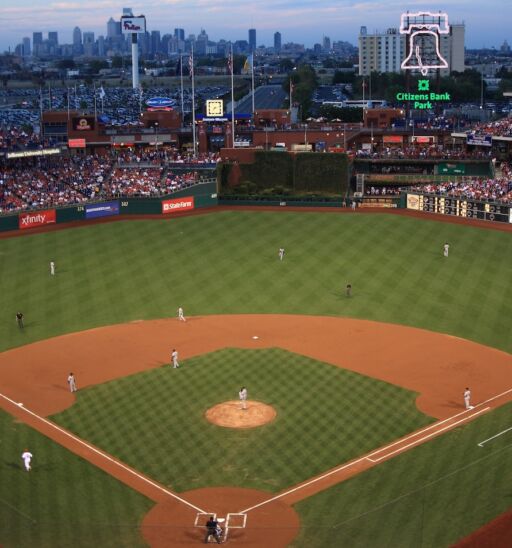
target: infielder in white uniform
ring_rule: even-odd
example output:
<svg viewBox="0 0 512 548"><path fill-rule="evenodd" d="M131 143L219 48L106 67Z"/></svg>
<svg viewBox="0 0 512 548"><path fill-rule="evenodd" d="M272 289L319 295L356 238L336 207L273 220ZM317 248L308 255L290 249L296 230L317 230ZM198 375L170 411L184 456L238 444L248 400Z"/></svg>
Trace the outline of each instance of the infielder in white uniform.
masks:
<svg viewBox="0 0 512 548"><path fill-rule="evenodd" d="M76 382L75 378L72 372L71 371L67 379L67 380L70 390L72 393L77 391Z"/></svg>
<svg viewBox="0 0 512 548"><path fill-rule="evenodd" d="M281 259L281 262L284 258L285 250L284 248L280 248L278 253L280 261Z"/></svg>
<svg viewBox="0 0 512 548"><path fill-rule="evenodd" d="M241 408L242 410L246 410L247 409L247 405L246 403L248 392L247 394L247 389L244 387L242 387L239 392L239 397L241 404Z"/></svg>
<svg viewBox="0 0 512 548"><path fill-rule="evenodd" d="M467 386L464 392L464 400L466 409L469 410L474 408L475 407L470 404L471 392L470 390Z"/></svg>
<svg viewBox="0 0 512 548"><path fill-rule="evenodd" d="M53 277L55 274L55 263L56 262L52 261L50 263L50 273Z"/></svg>
<svg viewBox="0 0 512 548"><path fill-rule="evenodd" d="M175 349L174 348L171 354L171 357L173 365L173 368L177 368L179 367L178 356L178 351Z"/></svg>
<svg viewBox="0 0 512 548"><path fill-rule="evenodd" d="M178 317L179 321L186 321L186 318L184 316L184 312L182 307L179 307L178 310Z"/></svg>
<svg viewBox="0 0 512 548"><path fill-rule="evenodd" d="M31 460L34 456L27 450L29 449L25 449L21 456L24 462L25 468L27 472L31 470Z"/></svg>
<svg viewBox="0 0 512 548"><path fill-rule="evenodd" d="M448 243L445 243L443 247L443 253L444 257L448 257L449 255L449 247L450 247Z"/></svg>

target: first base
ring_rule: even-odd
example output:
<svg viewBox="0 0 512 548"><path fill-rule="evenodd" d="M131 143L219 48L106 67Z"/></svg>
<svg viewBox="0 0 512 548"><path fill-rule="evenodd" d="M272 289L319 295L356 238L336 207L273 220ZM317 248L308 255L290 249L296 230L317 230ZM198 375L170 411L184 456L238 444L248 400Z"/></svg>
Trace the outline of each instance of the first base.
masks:
<svg viewBox="0 0 512 548"><path fill-rule="evenodd" d="M251 337L255 340L260 339L258 338L260 337L256 336Z"/></svg>

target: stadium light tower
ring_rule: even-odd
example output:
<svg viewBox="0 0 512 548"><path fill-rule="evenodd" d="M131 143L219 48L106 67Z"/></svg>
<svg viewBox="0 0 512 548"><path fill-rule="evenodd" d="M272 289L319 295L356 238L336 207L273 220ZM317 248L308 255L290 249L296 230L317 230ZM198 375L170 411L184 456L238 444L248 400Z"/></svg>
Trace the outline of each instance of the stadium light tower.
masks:
<svg viewBox="0 0 512 548"><path fill-rule="evenodd" d="M146 20L144 15L135 16L124 14L121 18L121 28L123 34L131 35L132 65L132 85L133 89L139 89L138 48L138 33L146 33Z"/></svg>

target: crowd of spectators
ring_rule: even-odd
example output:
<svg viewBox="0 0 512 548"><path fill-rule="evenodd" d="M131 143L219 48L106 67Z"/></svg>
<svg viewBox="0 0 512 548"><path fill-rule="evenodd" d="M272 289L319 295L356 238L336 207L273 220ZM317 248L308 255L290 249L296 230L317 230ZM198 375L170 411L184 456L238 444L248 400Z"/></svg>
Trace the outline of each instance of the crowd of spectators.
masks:
<svg viewBox="0 0 512 548"><path fill-rule="evenodd" d="M170 168L164 163L144 167L131 164L124 166L118 162L118 157L110 155L42 157L0 162L0 213L29 209L51 207L67 204L72 204L112 197L125 196L161 196L198 183L213 176L211 171L192 169L182 160L179 168ZM205 155L203 162L211 159Z"/></svg>
<svg viewBox="0 0 512 548"><path fill-rule="evenodd" d="M30 131L24 131L23 129L12 127L0 127L0 153L29 149L30 150L50 147L54 144L51 140L41 138L40 134Z"/></svg>
<svg viewBox="0 0 512 548"><path fill-rule="evenodd" d="M512 137L512 117L510 116L505 118L498 120L490 122L485 122L479 123L473 126L470 131L479 134L485 134L492 135L498 137Z"/></svg>
<svg viewBox="0 0 512 548"><path fill-rule="evenodd" d="M413 145L402 147L384 147L379 150L359 150L355 153L357 158L381 159L433 159L437 160L442 159L448 160L463 159L488 159L492 157L491 150L481 150L479 149L468 151L463 148L446 148L440 145L432 144L430 145Z"/></svg>
<svg viewBox="0 0 512 548"><path fill-rule="evenodd" d="M468 199L495 202L506 204L512 204L512 168L507 163L501 166L501 173L494 178L483 178L465 179L460 182L452 182L450 181L432 184L426 184L408 187L409 190L415 190L420 192L436 194L441 196L460 197Z"/></svg>

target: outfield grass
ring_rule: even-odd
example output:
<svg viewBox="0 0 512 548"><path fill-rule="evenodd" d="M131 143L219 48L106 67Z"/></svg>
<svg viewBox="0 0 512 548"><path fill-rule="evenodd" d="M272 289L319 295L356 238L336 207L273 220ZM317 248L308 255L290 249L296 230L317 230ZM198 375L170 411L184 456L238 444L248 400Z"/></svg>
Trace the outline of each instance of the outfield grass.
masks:
<svg viewBox="0 0 512 548"><path fill-rule="evenodd" d="M341 215L322 213L260 212L225 212L165 221L136 221L105 224L0 241L0 293L3 297L0 326L0 350L67 332L132 320L173 316L180 304L188 315L219 313L281 313L347 316L417 326L470 339L512 352L511 324L512 310L512 241L511 234L465 226L379 214ZM17 329L14 318L16 310L24 311L27 327L24 333ZM51 258L57 262L57 277L50 279L48 265ZM349 281L353 287L353 298L347 301L342 292ZM442 257L442 244L446 241L451 243L449 259ZM278 247L286 248L286 259L281 263L277 257Z"/></svg>
<svg viewBox="0 0 512 548"><path fill-rule="evenodd" d="M279 491L432 422L415 408L416 394L396 386L280 349L245 350L226 349L187 360L179 370L166 366L79 391L76 405L51 418L57 422L139 470L178 491L201 487L225 485ZM236 398L241 385L249 386L249 397L274 406L278 417L266 426L240 431L213 425L204 418L204 412L217 403Z"/></svg>
<svg viewBox="0 0 512 548"><path fill-rule="evenodd" d="M37 547L41 548L97 547L132 548L145 545L139 533L140 520L154 503L149 500L17 420L0 409L0 542L3 548ZM31 473L25 471L21 455L26 447L34 455Z"/></svg>
<svg viewBox="0 0 512 548"><path fill-rule="evenodd" d="M479 448L478 443L510 427L511 403L500 408L425 444L404 453L368 471L297 504L296 508L301 518L301 534L291 546L317 548L335 546L349 546L353 548L415 547L434 548L449 546L510 508L512 504L512 469L510 465L512 457L512 431Z"/></svg>

